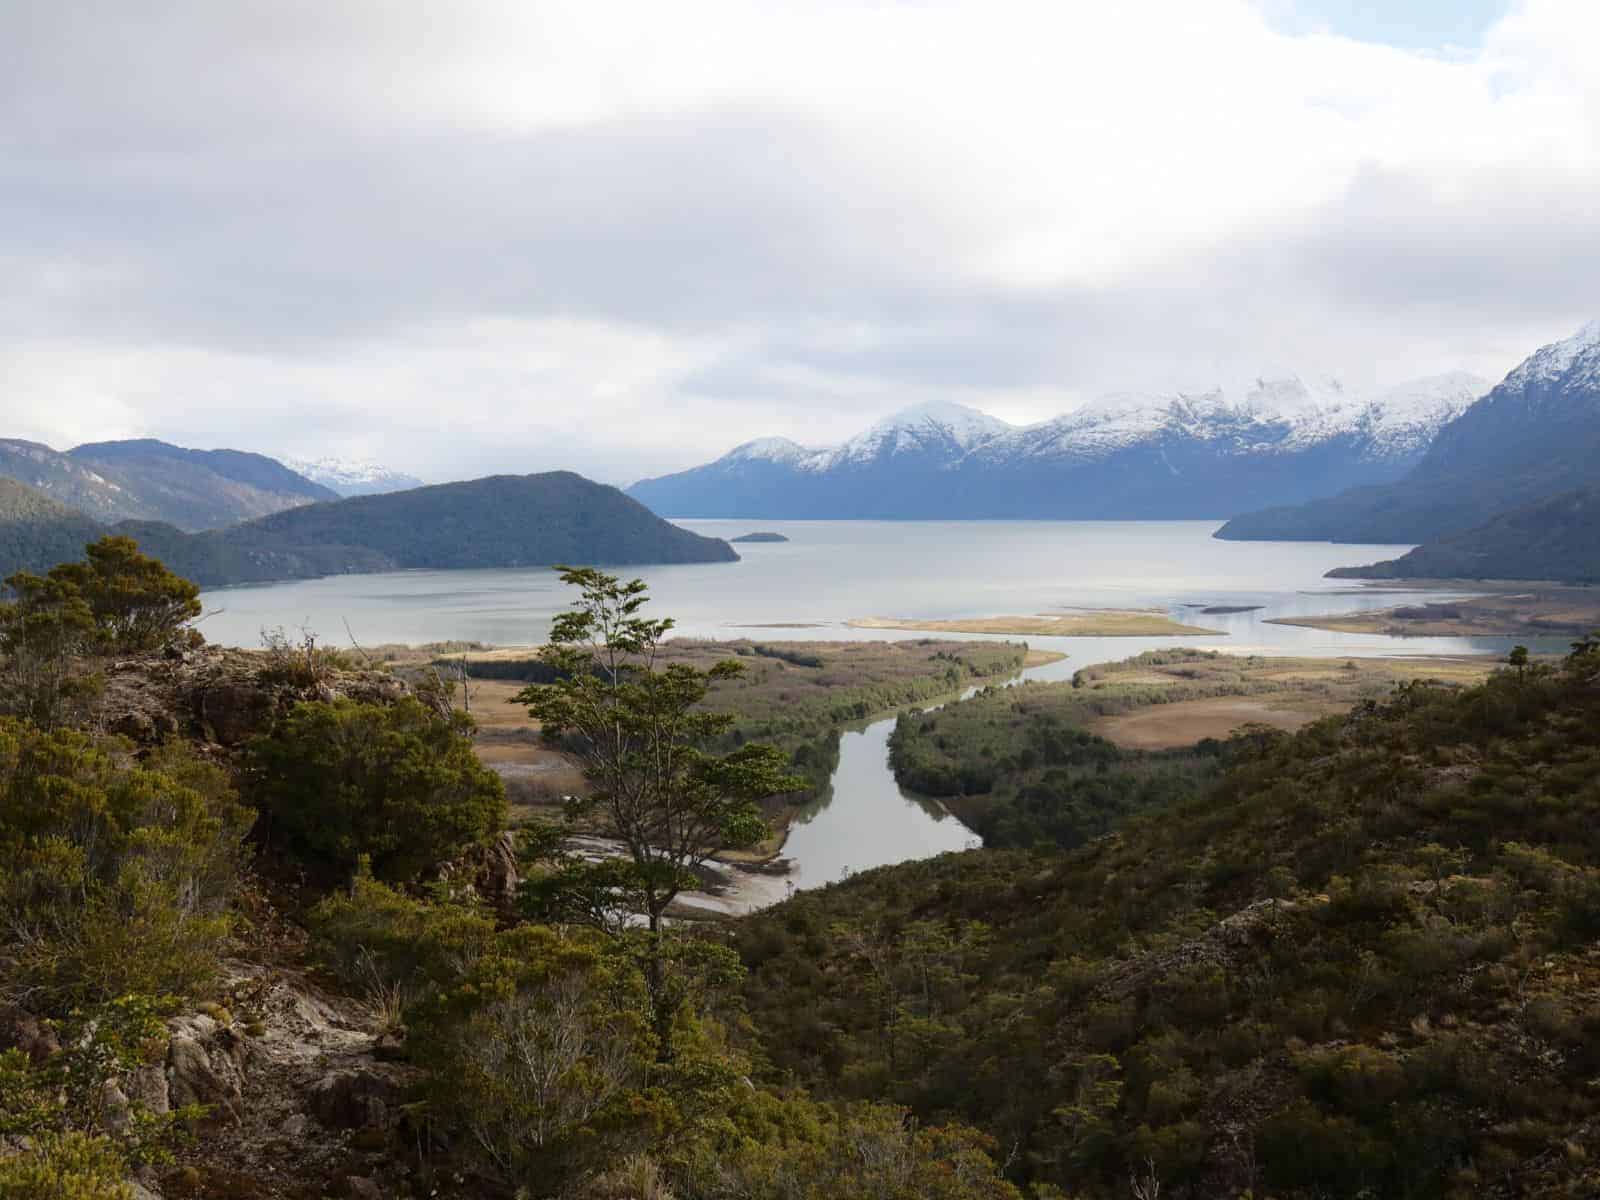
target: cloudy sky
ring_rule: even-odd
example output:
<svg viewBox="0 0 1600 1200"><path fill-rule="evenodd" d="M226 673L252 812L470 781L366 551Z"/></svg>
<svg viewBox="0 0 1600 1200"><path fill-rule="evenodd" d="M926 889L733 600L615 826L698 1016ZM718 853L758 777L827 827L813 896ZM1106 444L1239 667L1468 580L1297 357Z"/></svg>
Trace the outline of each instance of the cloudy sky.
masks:
<svg viewBox="0 0 1600 1200"><path fill-rule="evenodd" d="M695 464L757 434L825 444L909 403L947 398L1017 421L1045 418L1106 390L1202 388L1269 372L1336 373L1358 387L1463 367L1491 377L1600 312L1600 5L1591 0L962 0L646 1L430 0L0 0L0 433L54 443L139 435L293 455L370 457L434 480L566 466L614 483Z"/></svg>

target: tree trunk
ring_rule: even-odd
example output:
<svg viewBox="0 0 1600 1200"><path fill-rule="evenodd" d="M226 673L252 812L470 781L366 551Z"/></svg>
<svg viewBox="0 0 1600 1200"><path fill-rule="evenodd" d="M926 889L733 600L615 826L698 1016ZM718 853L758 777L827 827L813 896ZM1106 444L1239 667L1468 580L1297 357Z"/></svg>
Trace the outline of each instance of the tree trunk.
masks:
<svg viewBox="0 0 1600 1200"><path fill-rule="evenodd" d="M661 913L653 907L649 910L649 935L646 966L646 981L652 1013L652 1021L657 1040L657 1062L663 1064L671 1063L673 1057L672 1034L675 1012L675 1006L667 992L663 956L663 934L661 926Z"/></svg>

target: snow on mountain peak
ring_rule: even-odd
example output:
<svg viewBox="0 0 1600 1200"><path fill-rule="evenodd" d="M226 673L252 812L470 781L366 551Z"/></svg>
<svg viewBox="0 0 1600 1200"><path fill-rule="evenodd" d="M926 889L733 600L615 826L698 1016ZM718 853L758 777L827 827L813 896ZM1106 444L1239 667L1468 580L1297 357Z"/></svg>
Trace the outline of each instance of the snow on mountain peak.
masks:
<svg viewBox="0 0 1600 1200"><path fill-rule="evenodd" d="M1591 385L1600 384L1600 318L1587 323L1568 338L1542 347L1509 374L1505 383L1515 387L1524 387L1532 383L1548 383L1564 377L1580 364L1586 368L1576 383Z"/></svg>
<svg viewBox="0 0 1600 1200"><path fill-rule="evenodd" d="M814 452L789 439L781 437L762 437L739 445L724 456L724 461L753 461L796 462Z"/></svg>
<svg viewBox="0 0 1600 1200"><path fill-rule="evenodd" d="M316 459L286 458L280 461L293 471L344 496L392 492L423 486L420 479L369 460L326 456Z"/></svg>
<svg viewBox="0 0 1600 1200"><path fill-rule="evenodd" d="M874 431L908 429L923 427L941 429L965 445L1014 428L1007 423L971 407L948 401L927 401L903 409L882 420L872 427Z"/></svg>

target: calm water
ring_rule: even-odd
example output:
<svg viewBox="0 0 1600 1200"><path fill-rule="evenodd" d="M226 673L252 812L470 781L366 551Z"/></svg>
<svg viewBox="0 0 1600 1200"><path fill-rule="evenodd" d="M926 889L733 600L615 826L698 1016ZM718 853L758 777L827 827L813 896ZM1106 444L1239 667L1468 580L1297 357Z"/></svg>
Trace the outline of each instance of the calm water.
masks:
<svg viewBox="0 0 1600 1200"><path fill-rule="evenodd" d="M1219 630L1217 635L1180 638L1029 638L1030 645L1064 652L1067 660L1027 672L1030 679L1064 679L1080 668L1175 644L1199 648L1319 656L1396 656L1449 653L1505 654L1511 638L1397 638L1333 633L1266 624L1266 618L1389 607L1417 593L1358 589L1321 578L1332 567L1395 557L1410 547L1216 541L1216 522L804 522L682 521L695 531L729 538L759 527L785 533L789 543L740 545L740 563L622 569L649 582L656 614L674 617L683 636L779 640L911 638L937 635L849 628L848 620L867 616L949 618L1036 613L1063 607L1161 607L1185 622ZM540 644L568 596L551 570L419 571L215 590L202 597L209 612L201 627L212 641L255 647L263 628L309 629L327 644L347 643L346 625L362 644L468 639L503 645ZM832 789L794 825L784 852L795 864L795 886L817 886L850 872L970 846L974 835L935 803L900 793L886 764L889 719L845 733ZM1204 617L1191 605L1261 605L1260 611Z"/></svg>

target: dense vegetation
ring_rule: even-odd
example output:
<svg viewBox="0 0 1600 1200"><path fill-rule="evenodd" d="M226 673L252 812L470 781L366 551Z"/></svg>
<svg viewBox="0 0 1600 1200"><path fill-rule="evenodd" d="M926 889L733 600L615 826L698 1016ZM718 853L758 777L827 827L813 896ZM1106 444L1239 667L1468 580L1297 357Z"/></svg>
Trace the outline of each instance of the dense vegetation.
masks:
<svg viewBox="0 0 1600 1200"><path fill-rule="evenodd" d="M1339 568L1329 572L1330 577L1383 579L1397 578L1529 579L1590 584L1600 582L1600 490L1586 488L1564 493L1498 516L1482 525L1417 547L1400 558L1361 567Z"/></svg>
<svg viewBox="0 0 1600 1200"><path fill-rule="evenodd" d="M830 1095L895 1100L928 1120L969 1119L997 1138L1016 1178L1054 1183L1081 1197L1268 1194L1281 1197L1589 1196L1600 1184L1594 1077L1600 1069L1600 959L1600 645L1589 640L1560 668L1517 664L1480 686L1460 691L1416 684L1295 733L1266 736L1200 795L1162 808L1070 854L986 851L883 869L793 900L744 924L739 939L751 976L744 992L774 1072Z"/></svg>
<svg viewBox="0 0 1600 1200"><path fill-rule="evenodd" d="M0 566L0 574L23 570L40 572L79 553L84 544L100 536L104 530L98 523L31 487L7 478L0 478Z"/></svg>
<svg viewBox="0 0 1600 1200"><path fill-rule="evenodd" d="M505 826L506 804L501 778L479 762L470 745L471 720L463 714L438 712L408 696L391 705L309 702L296 706L271 733L251 742L245 768L252 798L270 818L262 836L292 845L297 855L334 871L334 878L346 878L364 859L380 879L412 879L466 847L481 844Z"/></svg>
<svg viewBox="0 0 1600 1200"><path fill-rule="evenodd" d="M1184 649L1150 651L1127 660L1080 670L1069 683L1028 682L1012 687L990 687L961 702L932 711L903 713L890 740L891 766L900 785L940 799L992 847L1027 847L1043 841L1068 849L1107 832L1136 810L1183 800L1204 787L1225 759L1251 744L1248 737L1226 746L1212 737L1168 751L1125 749L1085 728L1093 721L1158 706L1225 697L1259 697L1303 711L1324 712L1385 694L1410 666L1284 660Z"/></svg>

